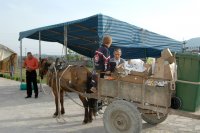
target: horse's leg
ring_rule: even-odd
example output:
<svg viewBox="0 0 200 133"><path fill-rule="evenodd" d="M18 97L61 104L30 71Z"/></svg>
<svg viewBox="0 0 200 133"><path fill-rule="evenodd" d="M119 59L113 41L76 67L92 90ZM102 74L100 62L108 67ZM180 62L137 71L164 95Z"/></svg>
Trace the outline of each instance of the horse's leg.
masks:
<svg viewBox="0 0 200 133"><path fill-rule="evenodd" d="M88 122L92 122L93 118L92 117L94 110L94 101L93 103L94 99L90 98L88 100L89 109Z"/></svg>
<svg viewBox="0 0 200 133"><path fill-rule="evenodd" d="M79 96L79 97L82 102L85 109L84 120L83 119L83 124L87 124L88 122L88 102L85 97L84 97L80 95Z"/></svg>
<svg viewBox="0 0 200 133"><path fill-rule="evenodd" d="M91 99L92 104L91 102L92 106L92 112L93 116L95 116L96 118L97 114L97 99Z"/></svg>
<svg viewBox="0 0 200 133"><path fill-rule="evenodd" d="M61 108L61 113L62 115L65 114L64 103L64 92L61 88L60 94L60 98Z"/></svg>
<svg viewBox="0 0 200 133"><path fill-rule="evenodd" d="M53 92L55 100L56 110L53 116L54 117L56 117L58 114L58 96L56 88L54 88L52 87Z"/></svg>

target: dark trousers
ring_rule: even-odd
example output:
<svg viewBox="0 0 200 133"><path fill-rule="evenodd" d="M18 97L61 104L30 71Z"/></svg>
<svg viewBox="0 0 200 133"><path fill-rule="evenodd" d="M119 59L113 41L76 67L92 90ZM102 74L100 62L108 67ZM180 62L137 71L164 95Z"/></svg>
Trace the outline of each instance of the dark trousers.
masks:
<svg viewBox="0 0 200 133"><path fill-rule="evenodd" d="M37 74L35 70L34 70L30 72L28 71L26 71L26 78L27 92L27 96L30 96L31 98L32 94L32 82L33 84L35 96L38 96L38 92L37 79Z"/></svg>

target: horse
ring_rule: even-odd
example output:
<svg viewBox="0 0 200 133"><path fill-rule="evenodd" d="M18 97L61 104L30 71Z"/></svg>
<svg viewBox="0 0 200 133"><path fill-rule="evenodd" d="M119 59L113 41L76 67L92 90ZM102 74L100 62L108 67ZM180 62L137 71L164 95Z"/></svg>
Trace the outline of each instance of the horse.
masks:
<svg viewBox="0 0 200 133"><path fill-rule="evenodd" d="M61 110L60 112L62 115L65 114L64 103L64 92L81 92L77 94L79 95L79 97L82 102L85 109L83 124L86 124L92 122L93 118L92 117L96 112L95 99L91 98L87 98L81 95L80 93L92 93L91 88L92 73L85 67L76 65L72 66L69 65L62 68L58 68L63 66L61 65L57 65L58 63L54 65L52 65L53 63L46 60L42 59L39 66L39 74L42 79L44 75L47 75L47 85L49 85L52 89L55 99L56 110L53 116L55 117L59 116L59 105L61 105Z"/></svg>

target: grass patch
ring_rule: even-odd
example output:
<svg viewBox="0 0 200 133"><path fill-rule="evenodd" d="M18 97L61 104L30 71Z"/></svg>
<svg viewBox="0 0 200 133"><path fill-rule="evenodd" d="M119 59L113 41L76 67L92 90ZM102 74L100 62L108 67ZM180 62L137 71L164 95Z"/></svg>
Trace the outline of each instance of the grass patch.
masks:
<svg viewBox="0 0 200 133"><path fill-rule="evenodd" d="M14 77L10 77L10 74L8 73L0 73L0 77L1 77L13 80L18 81L20 81L20 74L21 76L20 71L22 71L18 68L17 68L14 74ZM26 71L23 67L22 72L22 82L25 82L26 80L25 81L26 77ZM38 75L37 77L37 83L40 83L40 77ZM44 77L44 80L43 78L42 83L46 83L46 77ZM37 71L37 75L39 74L38 69Z"/></svg>

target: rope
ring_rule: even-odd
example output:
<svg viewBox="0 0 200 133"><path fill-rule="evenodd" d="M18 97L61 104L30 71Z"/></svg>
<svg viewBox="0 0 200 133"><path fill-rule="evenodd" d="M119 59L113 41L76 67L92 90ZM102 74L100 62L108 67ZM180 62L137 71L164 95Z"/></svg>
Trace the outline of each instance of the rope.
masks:
<svg viewBox="0 0 200 133"><path fill-rule="evenodd" d="M77 102L70 96L67 94L65 95L72 101L78 105L83 108L86 108L84 106Z"/></svg>
<svg viewBox="0 0 200 133"><path fill-rule="evenodd" d="M64 50L68 50L63 48L65 48L63 44L61 56L61 58L64 63L66 61L65 58L66 55L64 55Z"/></svg>
<svg viewBox="0 0 200 133"><path fill-rule="evenodd" d="M58 73L57 73L55 65L53 67L55 72L56 80L56 87L58 98L57 103L58 101L58 117L57 115L56 119L58 123L63 123L58 121L60 120L59 119L61 118L61 111L60 106L61 108L60 97L60 92L61 88L60 85L60 81L62 77L66 70L67 72L68 68L72 65L70 65L62 72L60 77L59 78L58 80ZM65 122L67 121L62 117L63 122Z"/></svg>
<svg viewBox="0 0 200 133"><path fill-rule="evenodd" d="M47 95L47 93L49 96L50 92L48 94L45 89L43 87L41 83L42 83L42 79L40 77L40 92L45 92L43 93Z"/></svg>
<svg viewBox="0 0 200 133"><path fill-rule="evenodd" d="M200 85L200 82L194 82L182 80L175 80L178 82L191 84L196 85Z"/></svg>
<svg viewBox="0 0 200 133"><path fill-rule="evenodd" d="M66 94L67 97L76 104L83 108L87 108L85 107L73 99L70 95ZM103 105L97 107L100 108L101 108L108 105L109 104L105 104ZM90 109L95 109L93 108L87 107Z"/></svg>
<svg viewBox="0 0 200 133"><path fill-rule="evenodd" d="M86 93L84 93L77 91L73 89L67 85L66 86L70 91L74 92L79 95L89 98L97 99L97 97L93 95ZM85 107L79 103L75 101L72 97L67 94L66 94L68 98L81 107L85 108L87 107ZM108 105L106 104L102 105L97 107L100 108L101 108ZM91 108L89 107L87 108L93 109L95 108Z"/></svg>
<svg viewBox="0 0 200 133"><path fill-rule="evenodd" d="M60 83L61 85L61 79L66 71L70 68L68 67L71 67L71 65L70 65L66 68L65 69L61 74L61 75L58 80L58 73L57 73L55 65L53 67L55 72L56 84L56 90L58 94L58 116L56 116L56 119L58 123L62 123L58 121L60 120L58 119L60 119L62 115L61 114L61 110L60 112L61 108L60 110L61 105L60 100L60 92L61 88ZM77 91L73 89L67 85L65 86L71 91L83 96L88 98L92 98L96 99L96 96L86 93L84 93ZM67 97L71 100L76 104L83 108L88 108L93 109L95 108L85 107L79 103L77 102L71 97L67 94ZM107 106L107 104L103 104L105 105L98 106L97 108L101 108L105 106ZM63 118L61 119L65 122L66 120Z"/></svg>
<svg viewBox="0 0 200 133"><path fill-rule="evenodd" d="M55 72L56 80L56 88L58 99L57 98L58 106L58 116L57 114L56 119L58 123L63 123L67 121L62 117L61 116L61 110L60 112L61 108L60 110L61 105L60 100L60 88L58 86L58 81L57 77L58 77L55 65L53 67ZM63 122L60 122L59 119L62 118Z"/></svg>

